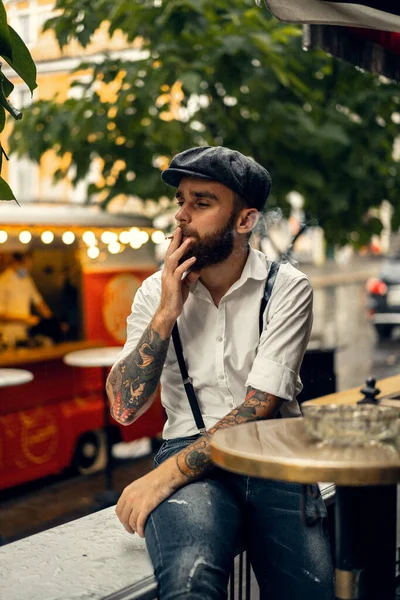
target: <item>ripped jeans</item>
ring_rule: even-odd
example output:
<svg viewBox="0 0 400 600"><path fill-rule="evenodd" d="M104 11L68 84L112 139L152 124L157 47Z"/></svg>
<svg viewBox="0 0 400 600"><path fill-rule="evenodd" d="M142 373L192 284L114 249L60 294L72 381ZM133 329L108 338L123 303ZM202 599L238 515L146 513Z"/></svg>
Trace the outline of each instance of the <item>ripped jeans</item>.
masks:
<svg viewBox="0 0 400 600"><path fill-rule="evenodd" d="M321 519L312 527L307 527L300 519L300 485L236 475L215 467L204 477L187 484L158 506L149 516L145 530L145 537L157 580L160 600L219 600L227 598L227 586L234 557L238 548L246 547L261 591L261 600L334 600L333 573L326 521L326 510L322 498L307 498L306 514L313 515L316 503ZM165 441L155 458L156 466L195 440L196 436Z"/></svg>

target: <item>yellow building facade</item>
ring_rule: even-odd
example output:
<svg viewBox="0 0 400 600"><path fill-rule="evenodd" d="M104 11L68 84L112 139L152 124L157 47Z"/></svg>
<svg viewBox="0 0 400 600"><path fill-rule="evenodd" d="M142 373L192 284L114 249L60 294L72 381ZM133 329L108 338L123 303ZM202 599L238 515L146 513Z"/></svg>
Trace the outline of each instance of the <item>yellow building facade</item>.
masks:
<svg viewBox="0 0 400 600"><path fill-rule="evenodd" d="M74 40L61 50L52 31L42 32L43 25L50 17L55 16L54 3L47 0L5 0L5 6L9 23L23 39L30 51L37 67L37 86L32 99L28 88L12 70L4 68L5 75L11 80L15 87L10 97L10 101L16 108L23 109L30 105L32 101L53 99L61 102L79 92L79 88L70 88L72 81L89 75L83 72L74 72L81 62L89 57L94 61L103 61L105 51L118 56L134 60L140 53L139 42L128 44L123 34L118 32L110 38L106 22L95 34L89 46L84 49ZM40 166L25 158L20 159L11 155L9 163L4 160L2 175L9 183L18 201L25 202L31 201L52 202L85 202L87 184L97 177L95 165L87 180L73 189L67 180L55 185L52 181L52 174L60 166L59 159L52 150L42 157ZM7 152L7 137L13 122L12 117L8 117L8 123L2 137L2 142Z"/></svg>

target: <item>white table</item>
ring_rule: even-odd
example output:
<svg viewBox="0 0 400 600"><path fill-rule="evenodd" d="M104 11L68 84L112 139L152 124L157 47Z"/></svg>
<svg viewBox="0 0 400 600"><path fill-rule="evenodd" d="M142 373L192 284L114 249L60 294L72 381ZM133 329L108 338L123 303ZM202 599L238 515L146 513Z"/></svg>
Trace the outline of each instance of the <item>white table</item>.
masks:
<svg viewBox="0 0 400 600"><path fill-rule="evenodd" d="M100 504L102 508L115 504L118 498L118 494L114 491L112 480L112 470L113 464L110 425L110 416L108 399L106 391L106 383L109 370L116 360L118 355L123 347L101 347L76 351L66 354L63 359L66 364L70 366L83 368L98 367L102 368L103 386L104 424L104 429L107 451L107 459L105 472L106 482L106 490L100 499Z"/></svg>
<svg viewBox="0 0 400 600"><path fill-rule="evenodd" d="M64 361L67 365L81 367L111 367L114 363L118 355L122 349L122 347L105 347L103 348L93 348L75 351L69 353L64 356Z"/></svg>
<svg viewBox="0 0 400 600"><path fill-rule="evenodd" d="M21 385L32 381L34 377L32 373L29 371L21 369L4 368L0 368L0 388Z"/></svg>

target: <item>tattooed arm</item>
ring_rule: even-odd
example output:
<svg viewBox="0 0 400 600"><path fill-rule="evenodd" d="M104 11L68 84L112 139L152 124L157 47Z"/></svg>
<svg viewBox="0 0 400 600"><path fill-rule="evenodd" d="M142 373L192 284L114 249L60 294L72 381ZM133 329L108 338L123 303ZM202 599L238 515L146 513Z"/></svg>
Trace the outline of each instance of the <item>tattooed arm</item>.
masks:
<svg viewBox="0 0 400 600"><path fill-rule="evenodd" d="M138 418L150 405L154 397L161 375L173 327L182 310L189 293L189 286L198 279L200 273L189 273L182 279L183 275L195 262L195 257L183 260L184 255L191 243L190 238L182 242L182 230L178 227L166 254L162 276L161 297L159 306L151 322L145 330L139 342L133 351L114 365L108 378L106 388L110 403L112 416L121 424L128 425Z"/></svg>
<svg viewBox="0 0 400 600"><path fill-rule="evenodd" d="M163 327L163 323L156 314L154 318L144 332L135 350L115 364L109 375L106 386L107 393L110 401L111 413L115 420L124 425L128 425L138 418L150 405L154 397L160 378L168 347L170 332Z"/></svg>
<svg viewBox="0 0 400 600"><path fill-rule="evenodd" d="M210 437L218 430L253 421L271 419L275 417L279 411L282 404L283 400L273 395L248 387L245 402L229 413L222 419L204 435L179 453L173 458L180 473L188 480L196 478L202 475L211 466L210 451Z"/></svg>

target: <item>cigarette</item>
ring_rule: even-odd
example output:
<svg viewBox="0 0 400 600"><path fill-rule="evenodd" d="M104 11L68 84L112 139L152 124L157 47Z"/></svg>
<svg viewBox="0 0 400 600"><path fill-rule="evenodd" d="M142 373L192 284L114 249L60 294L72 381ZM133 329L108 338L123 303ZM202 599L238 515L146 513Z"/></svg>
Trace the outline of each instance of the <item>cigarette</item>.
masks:
<svg viewBox="0 0 400 600"><path fill-rule="evenodd" d="M172 235L168 236L165 236L165 240L173 239L174 236Z"/></svg>

